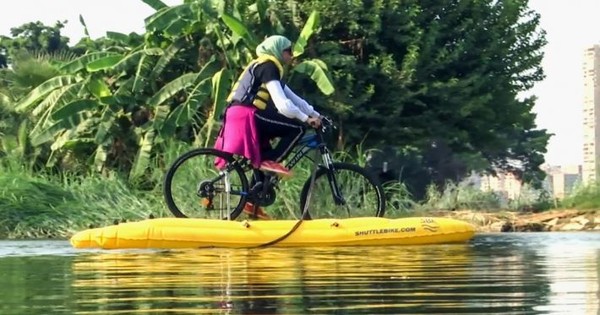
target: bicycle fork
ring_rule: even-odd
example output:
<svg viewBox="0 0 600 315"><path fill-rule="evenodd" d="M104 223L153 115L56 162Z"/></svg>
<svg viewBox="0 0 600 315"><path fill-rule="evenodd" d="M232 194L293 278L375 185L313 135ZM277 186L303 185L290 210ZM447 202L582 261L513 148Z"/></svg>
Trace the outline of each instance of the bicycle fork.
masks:
<svg viewBox="0 0 600 315"><path fill-rule="evenodd" d="M327 176L329 185L335 204L339 206L342 205L346 205L346 201L345 201L344 197L340 191L338 183L335 174L335 169L333 164L333 160L329 151L324 145L320 149L323 163L327 170Z"/></svg>

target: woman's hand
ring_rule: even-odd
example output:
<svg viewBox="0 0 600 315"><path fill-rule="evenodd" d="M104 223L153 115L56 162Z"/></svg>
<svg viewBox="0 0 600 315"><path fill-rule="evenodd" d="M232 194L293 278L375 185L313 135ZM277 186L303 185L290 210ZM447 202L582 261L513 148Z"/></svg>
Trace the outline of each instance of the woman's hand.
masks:
<svg viewBox="0 0 600 315"><path fill-rule="evenodd" d="M320 127L322 122L321 121L320 117L309 117L306 122L312 127L316 129Z"/></svg>

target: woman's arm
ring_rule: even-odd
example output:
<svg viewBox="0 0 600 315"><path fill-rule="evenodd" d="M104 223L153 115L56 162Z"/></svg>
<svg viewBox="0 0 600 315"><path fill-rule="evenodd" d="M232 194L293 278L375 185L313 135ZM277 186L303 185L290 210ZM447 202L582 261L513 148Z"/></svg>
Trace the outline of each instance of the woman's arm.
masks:
<svg viewBox="0 0 600 315"><path fill-rule="evenodd" d="M288 99L281 86L281 82L278 80L272 80L265 84L268 91L276 107L281 114L289 118L295 118L305 123L309 117L305 112L300 109L292 100Z"/></svg>
<svg viewBox="0 0 600 315"><path fill-rule="evenodd" d="M285 94L302 112L311 117L318 117L321 115L309 104L303 99L297 95L286 85L285 86L283 90Z"/></svg>

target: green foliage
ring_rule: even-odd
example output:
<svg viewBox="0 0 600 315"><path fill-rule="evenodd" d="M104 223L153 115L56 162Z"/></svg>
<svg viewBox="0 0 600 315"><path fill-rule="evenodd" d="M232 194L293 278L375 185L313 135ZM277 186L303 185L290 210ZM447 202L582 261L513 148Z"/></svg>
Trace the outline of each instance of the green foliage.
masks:
<svg viewBox="0 0 600 315"><path fill-rule="evenodd" d="M19 138L30 146L27 150L36 161L63 170L121 172L137 183L147 182L150 186L159 181L152 173L152 165L163 167L169 160L164 156L165 144L174 139L198 145L209 145L218 126L214 122L224 107L223 96L231 86L233 77L252 59L255 46L265 35L282 34L294 40L294 55L300 58L286 79L323 113L333 116L339 124L338 148L352 147L360 143L366 148L390 147L398 161L393 178L402 180L397 195L422 200L430 183L441 192L448 181L458 182L471 171L511 171L533 185L539 184L544 175L540 168L549 136L546 131L537 129L532 111L536 99L519 97L542 78L541 61L545 35L539 28L539 15L528 9L527 0L505 1L482 0L469 2L400 0L370 1L315 0L301 1L276 0L186 1L171 8L159 0L141 0L157 11L145 19L146 31L143 35L108 32L106 37L95 40L86 38L70 49L60 34L61 22L50 28L34 22L17 29L11 38L0 38L6 60L13 64L13 70L0 70L0 103L9 104L0 114L0 133L10 134L11 148L21 147ZM34 58L19 60L16 48L50 52L47 59ZM26 121L26 137L15 137L20 121Z"/></svg>
<svg viewBox="0 0 600 315"><path fill-rule="evenodd" d="M335 90L334 86L331 84L331 80L327 73L327 67L321 60L315 59L310 60L306 60L295 66L293 70L296 72L305 74L312 79L323 94L327 95L331 95Z"/></svg>
<svg viewBox="0 0 600 315"><path fill-rule="evenodd" d="M25 52L21 52L13 56L11 69L0 70L0 75L2 78L0 81L0 90L12 100L18 99L31 90L44 82L60 73L58 67L54 61L63 57L59 55L41 54L33 54Z"/></svg>
<svg viewBox="0 0 600 315"><path fill-rule="evenodd" d="M246 25L240 20L226 13L221 13L221 19L234 34L244 39L246 43L250 47L255 47L260 43L248 29Z"/></svg>
<svg viewBox="0 0 600 315"><path fill-rule="evenodd" d="M546 131L537 129L532 110L536 98L521 98L521 93L528 90L544 77L541 66L542 48L546 43L544 31L539 29L539 14L528 10L528 0L508 1L471 1L467 2L445 1L363 1L315 0L301 2L300 7L302 12L321 11L321 29L315 51L329 66L337 92L327 100L315 97L317 103L328 105L328 111L340 116L347 128L342 130L343 141L350 144L362 142L368 147L386 145L398 148L414 147L423 155L440 144L449 148L438 160L456 161L456 165L467 165L456 169L460 178L470 171L502 170L512 172L538 187L545 174L540 170L549 137ZM435 169L435 165L421 164L422 169ZM439 178L439 182L456 178Z"/></svg>
<svg viewBox="0 0 600 315"><path fill-rule="evenodd" d="M45 162L47 166L70 165L79 170L92 169L106 172L114 169L127 174L132 181L142 183L147 179L152 158L161 160L161 144L172 137L191 142L199 139L198 133L206 131L204 145L208 145L212 138L213 125L225 106L225 97L231 87L236 72L247 64L258 41L247 25L249 16L247 7L222 5L218 2L188 2L172 7L165 6L161 1L145 1L158 11L146 19L147 32L141 43L135 35L108 33L109 38L96 41L87 40L77 46L88 51L74 60L58 63L52 76L47 76L23 97L19 97L15 107L17 112L28 116L33 122L33 129L29 131L33 147L49 147L51 151ZM314 61L309 68L311 77L325 89L334 90L325 72L326 66L321 62ZM299 46L302 50L317 27L313 17L303 32L304 43ZM238 48L246 52L239 55Z"/></svg>
<svg viewBox="0 0 600 315"><path fill-rule="evenodd" d="M51 54L63 51L69 50L68 43L69 39L61 35L61 29L63 29L66 22L56 22L54 26L47 26L39 21L24 24L20 26L11 28L11 37L0 36L0 51L5 50L2 54L5 58L9 59L19 53L25 52L34 53L49 53Z"/></svg>
<svg viewBox="0 0 600 315"><path fill-rule="evenodd" d="M55 226L51 225L53 220L64 220L68 218L68 213L69 209L65 207L65 200L74 200L71 193L44 181L32 180L22 173L14 173L9 177L4 171L0 178L0 184L2 188L0 192L0 222L2 222L2 230L0 230L0 235L6 237L18 230L28 231L28 237L36 236L32 230L37 230L41 235L48 234L52 231Z"/></svg>
<svg viewBox="0 0 600 315"><path fill-rule="evenodd" d="M168 6L161 1L159 0L141 0L156 10L159 10L164 8Z"/></svg>
<svg viewBox="0 0 600 315"><path fill-rule="evenodd" d="M501 199L495 192L487 191L489 192L482 191L478 188L473 186L467 182L455 183L449 182L441 193L435 186L429 186L427 193L427 197L423 207L432 210L458 210L462 209L475 210L501 210L506 208Z"/></svg>
<svg viewBox="0 0 600 315"><path fill-rule="evenodd" d="M575 187L574 191L562 201L562 206L566 208L587 209L600 209L600 184L596 182L585 185L582 185Z"/></svg>
<svg viewBox="0 0 600 315"><path fill-rule="evenodd" d="M122 178L112 175L107 177L94 175L83 177L66 173L61 178L41 173L36 174L17 169L0 166L0 221L3 225L0 229L0 238L69 238L73 233L91 226L103 226L119 222L145 219L152 215L159 217L166 215L160 191L136 191Z"/></svg>

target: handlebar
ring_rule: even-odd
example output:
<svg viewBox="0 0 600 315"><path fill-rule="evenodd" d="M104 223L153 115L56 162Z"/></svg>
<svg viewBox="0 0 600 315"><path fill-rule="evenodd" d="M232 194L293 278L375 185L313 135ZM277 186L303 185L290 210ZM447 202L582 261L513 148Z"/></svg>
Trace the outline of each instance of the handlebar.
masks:
<svg viewBox="0 0 600 315"><path fill-rule="evenodd" d="M320 133L324 133L328 132L329 129L335 129L337 128L334 123L333 120L326 116L321 116L321 125L316 131Z"/></svg>
<svg viewBox="0 0 600 315"><path fill-rule="evenodd" d="M329 129L337 129L337 127L334 123L333 120L326 116L322 116L321 119L321 131L322 133L326 133Z"/></svg>
<svg viewBox="0 0 600 315"><path fill-rule="evenodd" d="M334 124L333 120L326 116L321 116L322 124L324 126L331 127L335 129L336 128Z"/></svg>

